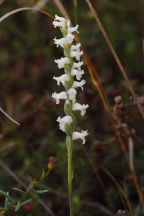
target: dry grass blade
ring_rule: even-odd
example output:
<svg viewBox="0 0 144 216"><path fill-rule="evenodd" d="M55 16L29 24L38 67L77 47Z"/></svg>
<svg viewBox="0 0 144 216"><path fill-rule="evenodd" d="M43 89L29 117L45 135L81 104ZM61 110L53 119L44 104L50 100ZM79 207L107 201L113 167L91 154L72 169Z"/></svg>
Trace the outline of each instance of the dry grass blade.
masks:
<svg viewBox="0 0 144 216"><path fill-rule="evenodd" d="M143 53L143 59L144 57L144 38L142 41Z"/></svg>
<svg viewBox="0 0 144 216"><path fill-rule="evenodd" d="M5 1L5 0L1 0L0 3L0 7Z"/></svg>
<svg viewBox="0 0 144 216"><path fill-rule="evenodd" d="M18 145L18 143L14 142L9 142L8 144L4 144L1 148L0 146L0 155L1 157L1 153L10 149L12 149Z"/></svg>
<svg viewBox="0 0 144 216"><path fill-rule="evenodd" d="M99 28L103 35L104 39L105 39L110 50L120 70L120 71L122 74L127 83L129 89L134 99L134 101L137 105L140 113L141 113L141 114L144 119L144 113L138 101L135 93L130 82L123 66L113 46L103 26L98 16L96 11L93 7L90 1L89 0L85 0L87 3L97 23Z"/></svg>
<svg viewBox="0 0 144 216"><path fill-rule="evenodd" d="M94 85L97 89L100 97L103 103L104 107L107 112L107 114L111 123L113 129L119 142L120 146L121 149L126 159L128 166L130 170L133 181L134 184L138 195L140 200L141 205L144 209L144 204L143 195L140 187L138 181L137 177L133 168L130 163L126 148L125 144L122 138L119 130L113 119L113 117L110 109L108 100L106 95L100 82L99 76L98 75L96 71L88 57L84 51L84 56L83 54L84 60L88 68L89 73L92 81ZM69 17L65 9L60 1L61 0L54 0L55 3L61 13L65 18ZM75 37L75 38L77 42L80 42L76 34Z"/></svg>
<svg viewBox="0 0 144 216"><path fill-rule="evenodd" d="M101 166L101 168L104 172L113 182L121 194L122 196L125 200L127 204L127 206L129 210L130 215L132 216L133 214L133 212L132 207L127 195L123 190L114 177L114 176L111 175L111 174L105 167Z"/></svg>
<svg viewBox="0 0 144 216"><path fill-rule="evenodd" d="M5 0L1 0L0 3L0 7L5 1Z"/></svg>
<svg viewBox="0 0 144 216"><path fill-rule="evenodd" d="M36 11L37 13L37 11L41 13L42 13L47 16L52 20L55 18L48 13L40 9L35 8L31 7L22 7L24 8L19 8L11 11L7 13L0 18L0 22L4 21L6 19L10 16L19 12L24 11L28 11L28 10L32 11Z"/></svg>
<svg viewBox="0 0 144 216"><path fill-rule="evenodd" d="M131 166L134 170L134 142L132 137L129 137L128 140L129 154L129 158L131 165Z"/></svg>
<svg viewBox="0 0 144 216"><path fill-rule="evenodd" d="M69 19L69 17L63 5L64 4L60 4L62 3L58 0L53 0L55 4L63 16L64 17L68 19Z"/></svg>
<svg viewBox="0 0 144 216"><path fill-rule="evenodd" d="M96 176L97 181L98 181L100 186L102 190L102 192L105 196L105 201L106 199L107 205L108 205L110 209L114 209L113 204L113 203L110 196L108 194L106 190L106 187L102 178L100 174L99 173L99 167L95 166L95 165L92 160L85 148L83 146L79 146L82 148L82 152L83 151L85 156L87 160L90 165L93 172Z"/></svg>
<svg viewBox="0 0 144 216"><path fill-rule="evenodd" d="M82 149L89 163L90 164L93 171L96 175L98 179L98 177L97 172L98 174L98 169L101 168L107 175L108 176L109 176L115 185L118 189L121 194L125 200L127 204L128 210L129 208L130 215L132 215L132 207L129 199L127 195L122 189L120 185L119 185L115 179L111 174L105 167L101 166L98 168L96 168L91 159L89 156L89 155L85 149L85 148L82 147Z"/></svg>
<svg viewBox="0 0 144 216"><path fill-rule="evenodd" d="M11 117L0 107L0 112L1 112L9 119L14 123L18 125L19 126L20 126L19 122L18 122Z"/></svg>

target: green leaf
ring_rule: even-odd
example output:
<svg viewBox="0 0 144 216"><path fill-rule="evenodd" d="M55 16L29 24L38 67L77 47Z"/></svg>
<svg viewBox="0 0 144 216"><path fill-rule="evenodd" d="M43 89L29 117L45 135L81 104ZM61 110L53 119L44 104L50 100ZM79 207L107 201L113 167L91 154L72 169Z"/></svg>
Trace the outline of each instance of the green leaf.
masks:
<svg viewBox="0 0 144 216"><path fill-rule="evenodd" d="M26 192L28 192L32 190L33 186L33 184L31 182L30 185L28 187Z"/></svg>
<svg viewBox="0 0 144 216"><path fill-rule="evenodd" d="M21 207L32 201L32 199L28 199L30 200L27 200L21 203Z"/></svg>
<svg viewBox="0 0 144 216"><path fill-rule="evenodd" d="M9 203L9 192L7 192L7 196L5 197L5 201L4 208L5 210L8 209Z"/></svg>
<svg viewBox="0 0 144 216"><path fill-rule="evenodd" d="M20 200L18 200L17 205L15 207L15 211L17 211L23 206L32 201L32 199L30 199L23 202L20 202Z"/></svg>
<svg viewBox="0 0 144 216"><path fill-rule="evenodd" d="M44 169L42 169L41 178L40 176L40 180L41 182L44 178L46 174Z"/></svg>
<svg viewBox="0 0 144 216"><path fill-rule="evenodd" d="M0 189L0 194L4 196L7 196L7 193L1 190Z"/></svg>
<svg viewBox="0 0 144 216"><path fill-rule="evenodd" d="M19 210L21 206L21 203L18 199L17 205L15 207L15 211L18 211Z"/></svg>
<svg viewBox="0 0 144 216"><path fill-rule="evenodd" d="M9 192L5 192L1 190L0 189L0 194L4 196L9 198L9 201L10 199L13 203L13 199L9 196Z"/></svg>
<svg viewBox="0 0 144 216"><path fill-rule="evenodd" d="M38 194L42 194L48 192L48 190L34 190L34 192Z"/></svg>
<svg viewBox="0 0 144 216"><path fill-rule="evenodd" d="M13 188L13 190L15 190L23 194L26 192L18 188Z"/></svg>

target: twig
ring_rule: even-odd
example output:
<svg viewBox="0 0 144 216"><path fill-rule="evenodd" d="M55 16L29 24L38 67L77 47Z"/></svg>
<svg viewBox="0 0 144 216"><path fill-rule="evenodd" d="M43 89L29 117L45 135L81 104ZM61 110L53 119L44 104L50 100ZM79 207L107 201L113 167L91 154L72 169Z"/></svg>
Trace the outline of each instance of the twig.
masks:
<svg viewBox="0 0 144 216"><path fill-rule="evenodd" d="M34 8L39 9L43 8L45 4L49 2L49 0L38 0L36 4L33 6Z"/></svg>
<svg viewBox="0 0 144 216"><path fill-rule="evenodd" d="M18 125L19 126L20 126L19 122L18 122L11 117L0 107L0 112L1 112L9 119L14 123Z"/></svg>
<svg viewBox="0 0 144 216"><path fill-rule="evenodd" d="M63 16L64 17L68 19L70 19L67 12L66 11L63 5L64 4L60 4L62 3L58 0L53 0L55 4Z"/></svg>
<svg viewBox="0 0 144 216"><path fill-rule="evenodd" d="M103 35L104 39L105 39L110 50L120 70L123 76L127 83L129 89L134 99L134 100L138 107L139 111L144 119L144 113L138 101L137 100L136 94L135 93L130 82L123 66L113 46L103 26L100 20L96 11L92 5L90 1L91 0L85 0L87 3L97 23L99 28Z"/></svg>
<svg viewBox="0 0 144 216"><path fill-rule="evenodd" d="M7 150L12 148L16 146L18 143L14 142L9 142L8 144L4 144L4 145L0 147L0 153Z"/></svg>
<svg viewBox="0 0 144 216"><path fill-rule="evenodd" d="M7 13L0 18L0 22L1 22L10 16L19 12L24 11L30 10L33 11L37 11L42 13L47 16L51 19L52 19L53 21L54 17L50 15L50 14L46 12L41 9L36 8L32 7L22 7L24 8L19 8L11 11Z"/></svg>
<svg viewBox="0 0 144 216"><path fill-rule="evenodd" d="M92 169L95 174L99 171L97 170L101 168L110 178L111 178L113 182L116 186L126 201L127 203L127 205L132 216L132 207L127 195L128 194L125 194L121 187L116 181L115 179L111 174L105 167L101 166L97 168L96 169L92 161L92 160L89 156L89 155L83 147L82 148L84 153L89 163L90 164Z"/></svg>
<svg viewBox="0 0 144 216"><path fill-rule="evenodd" d="M142 41L142 45L143 57L144 59L144 38Z"/></svg>
<svg viewBox="0 0 144 216"><path fill-rule="evenodd" d="M128 141L129 153L129 158L131 165L131 166L134 170L134 144L133 139L130 135L130 137L128 137Z"/></svg>
<svg viewBox="0 0 144 216"><path fill-rule="evenodd" d="M1 159L0 161L0 165L8 174L10 176L20 185L25 188L26 188L26 186L15 174Z"/></svg>
<svg viewBox="0 0 144 216"><path fill-rule="evenodd" d="M110 178L115 185L119 191L121 195L122 195L125 200L127 204L128 209L129 207L130 215L132 216L133 214L133 212L131 204L127 195L123 190L116 180L115 180L114 176L112 176L110 172L103 166L99 167L104 171L106 175Z"/></svg>
<svg viewBox="0 0 144 216"><path fill-rule="evenodd" d="M85 200L82 202L91 207L94 207L98 209L106 215L109 216L113 216L115 215L111 212L104 206L99 203L95 202L87 201L89 200Z"/></svg>
<svg viewBox="0 0 144 216"><path fill-rule="evenodd" d="M99 173L99 167L96 167L91 158L90 158L88 153L85 148L81 145L81 147L90 165L93 172L96 176L96 178L100 185L103 193L104 193L106 197L106 201L108 205L109 205L112 210L113 208L112 201L110 197L108 196L105 185L102 178Z"/></svg>

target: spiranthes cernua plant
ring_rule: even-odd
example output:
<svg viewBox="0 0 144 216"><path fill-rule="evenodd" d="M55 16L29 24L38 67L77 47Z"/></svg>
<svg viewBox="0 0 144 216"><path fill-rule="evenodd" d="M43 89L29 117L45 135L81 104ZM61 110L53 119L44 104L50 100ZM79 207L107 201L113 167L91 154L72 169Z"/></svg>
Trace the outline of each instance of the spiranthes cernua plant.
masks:
<svg viewBox="0 0 144 216"><path fill-rule="evenodd" d="M72 180L73 176L72 169L72 149L73 141L77 139L81 139L83 144L86 142L85 138L89 132L85 131L78 132L74 131L76 126L76 122L75 111L80 111L81 116L84 116L89 105L85 104L81 105L76 101L77 89L80 87L83 91L83 86L86 81L81 79L84 72L81 68L84 62L80 60L83 53L80 49L81 45L80 43L74 44L74 37L73 33L76 32L78 33L78 24L74 27L70 27L70 21L62 17L55 15L55 19L53 22L54 27L59 27L63 35L63 37L59 39L55 38L54 41L57 47L62 47L64 52L64 57L54 60L57 64L59 69L64 69L64 74L58 77L53 77L57 82L58 85L62 84L64 86L65 90L59 93L53 92L52 97L56 100L56 104L59 104L60 100L65 100L64 107L65 116L56 118L58 123L59 121L59 126L62 131L66 133L66 141L68 153L68 188L69 198L70 212L70 216L73 216L73 211L72 190Z"/></svg>

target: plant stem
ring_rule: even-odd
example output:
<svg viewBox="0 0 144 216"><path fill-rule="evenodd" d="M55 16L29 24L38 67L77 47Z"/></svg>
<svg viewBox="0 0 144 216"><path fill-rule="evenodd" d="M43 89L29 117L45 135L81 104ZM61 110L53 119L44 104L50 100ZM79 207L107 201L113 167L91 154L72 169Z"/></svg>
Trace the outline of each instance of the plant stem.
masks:
<svg viewBox="0 0 144 216"><path fill-rule="evenodd" d="M73 178L72 174L73 176L72 171L72 145L73 143L72 138L71 136L67 136L67 140L68 154L68 192L69 200L70 212L70 216L73 216L73 205L72 190L72 178Z"/></svg>

